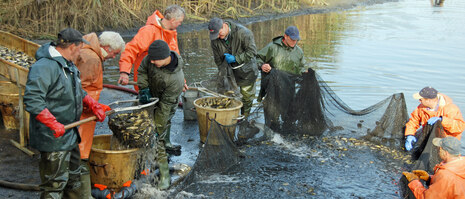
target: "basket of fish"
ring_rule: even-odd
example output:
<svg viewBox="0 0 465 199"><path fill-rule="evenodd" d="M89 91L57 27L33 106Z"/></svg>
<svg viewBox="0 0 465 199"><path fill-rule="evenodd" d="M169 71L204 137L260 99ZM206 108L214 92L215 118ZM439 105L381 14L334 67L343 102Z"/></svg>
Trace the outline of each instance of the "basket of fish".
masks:
<svg viewBox="0 0 465 199"><path fill-rule="evenodd" d="M113 133L114 137L116 137L122 146L126 146L129 148L150 148L154 146L155 140L155 126L153 120L153 116L155 105L158 101L155 97L150 103L146 104L139 104L138 99L134 100L120 101L109 104L109 106L113 109L121 110L109 116L109 120L108 124Z"/></svg>

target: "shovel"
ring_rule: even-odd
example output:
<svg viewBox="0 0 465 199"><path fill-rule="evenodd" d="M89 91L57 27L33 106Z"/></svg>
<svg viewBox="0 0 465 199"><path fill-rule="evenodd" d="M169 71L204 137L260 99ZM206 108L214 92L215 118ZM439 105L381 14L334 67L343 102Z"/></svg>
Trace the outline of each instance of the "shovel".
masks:
<svg viewBox="0 0 465 199"><path fill-rule="evenodd" d="M138 110L148 107L152 106L158 102L160 100L157 98L150 98L151 102L146 104L134 106L127 107L121 108L116 108L109 111L105 112L105 115L108 116L112 114L125 111ZM93 121L97 119L97 116L93 116L64 126L65 130L75 127L88 122ZM135 100L126 100L113 102L107 105L117 105L121 103L138 102L138 99L133 99Z"/></svg>

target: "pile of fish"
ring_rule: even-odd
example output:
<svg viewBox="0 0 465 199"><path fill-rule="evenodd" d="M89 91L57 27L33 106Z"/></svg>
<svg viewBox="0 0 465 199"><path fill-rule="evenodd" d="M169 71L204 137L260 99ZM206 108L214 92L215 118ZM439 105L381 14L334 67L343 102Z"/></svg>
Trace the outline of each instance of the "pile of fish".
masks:
<svg viewBox="0 0 465 199"><path fill-rule="evenodd" d="M123 113L112 116L109 120L108 124L114 135L122 145L126 145L130 148L150 148L155 140L155 128L152 117L148 112L148 110L142 110L142 111L130 113Z"/></svg>
<svg viewBox="0 0 465 199"><path fill-rule="evenodd" d="M7 48L3 46L0 46L0 57L5 60L12 63L16 64L25 68L28 68L36 61L35 58L31 57L23 52Z"/></svg>
<svg viewBox="0 0 465 199"><path fill-rule="evenodd" d="M213 97L209 98L205 98L203 99L199 102L199 106L204 107L219 109L233 108L232 107L232 100L231 98L223 97Z"/></svg>

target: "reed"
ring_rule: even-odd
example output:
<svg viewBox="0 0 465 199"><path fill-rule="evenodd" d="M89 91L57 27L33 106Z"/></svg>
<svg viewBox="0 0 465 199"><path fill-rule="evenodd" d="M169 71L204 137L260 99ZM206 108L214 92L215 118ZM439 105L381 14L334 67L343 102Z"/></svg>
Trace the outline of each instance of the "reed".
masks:
<svg viewBox="0 0 465 199"><path fill-rule="evenodd" d="M145 24L146 18L152 14L154 10L158 10L162 11L166 6L173 4L178 4L185 8L188 17L187 21L205 21L214 16L225 18L231 18L248 17L271 11L274 12L287 12L301 8L302 5L310 6L319 2L324 2L324 0L215 0L2 0L0 4L2 8L0 12L0 29L28 38L52 38L62 29L66 27L72 27L85 33L95 31L102 31L105 29L121 30L135 28Z"/></svg>

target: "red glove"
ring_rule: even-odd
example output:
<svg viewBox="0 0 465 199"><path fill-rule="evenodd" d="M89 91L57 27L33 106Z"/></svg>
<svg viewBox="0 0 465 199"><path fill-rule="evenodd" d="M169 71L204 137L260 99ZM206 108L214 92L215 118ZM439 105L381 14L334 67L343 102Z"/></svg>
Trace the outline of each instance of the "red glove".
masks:
<svg viewBox="0 0 465 199"><path fill-rule="evenodd" d="M56 119L50 112L46 107L44 110L39 113L36 117L36 119L51 129L51 130L55 132L53 133L56 138L60 137L64 135L65 131L64 125L58 122Z"/></svg>
<svg viewBox="0 0 465 199"><path fill-rule="evenodd" d="M93 114L97 116L99 122L103 122L106 116L105 113L104 109L102 108L98 102L88 95L86 95L83 100L84 105L88 108L93 112Z"/></svg>
<svg viewBox="0 0 465 199"><path fill-rule="evenodd" d="M108 105L103 104L99 103L99 105L103 108L104 112L106 112L112 110Z"/></svg>

